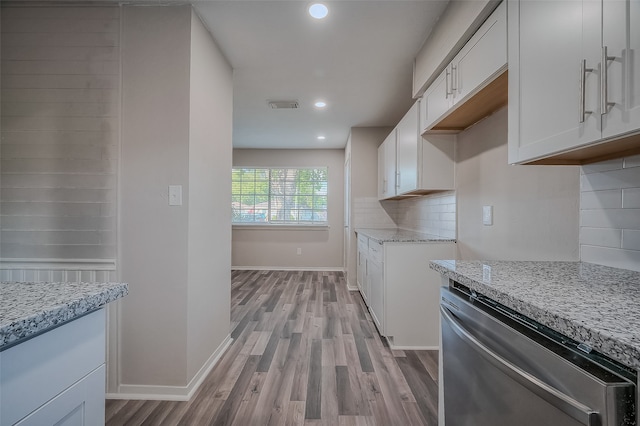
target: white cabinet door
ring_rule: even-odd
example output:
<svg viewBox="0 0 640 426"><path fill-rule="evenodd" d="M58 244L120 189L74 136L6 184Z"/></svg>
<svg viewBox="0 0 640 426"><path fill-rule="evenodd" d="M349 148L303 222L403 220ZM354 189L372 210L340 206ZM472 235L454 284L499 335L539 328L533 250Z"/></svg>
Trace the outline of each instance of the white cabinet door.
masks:
<svg viewBox="0 0 640 426"><path fill-rule="evenodd" d="M385 335L384 320L384 289L383 264L377 262L371 261L369 265L369 280L370 284L369 303L369 309L372 317L381 335Z"/></svg>
<svg viewBox="0 0 640 426"><path fill-rule="evenodd" d="M385 145L381 144L378 148L378 152L377 176L377 192L378 200L383 200L386 196L386 190L388 183L386 179L385 170Z"/></svg>
<svg viewBox="0 0 640 426"><path fill-rule="evenodd" d="M449 64L429 87L425 92L422 98L421 103L420 123L421 133L425 132L429 129L446 114L453 105L453 96L450 88L451 84L451 67Z"/></svg>
<svg viewBox="0 0 640 426"><path fill-rule="evenodd" d="M453 94L454 104L460 102L492 80L506 68L507 62L506 13L506 3L502 2L492 14L465 45L452 62L452 71L453 77L451 87Z"/></svg>
<svg viewBox="0 0 640 426"><path fill-rule="evenodd" d="M105 368L104 364L91 373L17 423L16 426L38 426L45 425L68 426L97 426L104 425L105 413Z"/></svg>
<svg viewBox="0 0 640 426"><path fill-rule="evenodd" d="M419 102L415 102L398 124L396 128L397 133L396 136L397 143L396 147L397 157L396 161L397 167L397 188L396 193L401 194L418 189L418 170L420 157L419 152L420 144L419 123Z"/></svg>
<svg viewBox="0 0 640 426"><path fill-rule="evenodd" d="M605 47L607 59L602 59L606 73L603 77L603 81L606 85L606 101L611 104L606 107L606 113L602 115L602 126L603 138L608 138L640 129L640 0L603 0L603 57Z"/></svg>
<svg viewBox="0 0 640 426"><path fill-rule="evenodd" d="M356 279L358 288L360 291L365 301L367 300L366 283L367 278L366 275L367 264L368 246L368 238L365 236L359 234L357 241L357 268L356 273L357 277Z"/></svg>
<svg viewBox="0 0 640 426"><path fill-rule="evenodd" d="M510 0L508 6L509 84L509 163L524 162L591 143L601 137L599 99L599 76L601 25L601 5L599 0L571 1L530 1ZM579 87L584 87L584 97L581 91Z"/></svg>
<svg viewBox="0 0 640 426"><path fill-rule="evenodd" d="M105 363L105 334L106 314L104 308L62 325L17 345L0 352L0 425L12 425L42 407L49 406L45 412L69 414L72 410L66 402L69 396L58 400L57 396L61 395L91 374L97 373L100 377L87 383L99 382L97 388L93 390L88 388L85 394L88 399L92 395L98 395L98 405L104 408L104 393L105 383L104 368L100 369ZM85 419L92 419L86 424L104 424L104 413L85 406ZM55 422L35 422L26 424L54 424Z"/></svg>
<svg viewBox="0 0 640 426"><path fill-rule="evenodd" d="M394 197L396 194L396 130L395 128L383 142L384 148L384 173L385 185L384 198Z"/></svg>

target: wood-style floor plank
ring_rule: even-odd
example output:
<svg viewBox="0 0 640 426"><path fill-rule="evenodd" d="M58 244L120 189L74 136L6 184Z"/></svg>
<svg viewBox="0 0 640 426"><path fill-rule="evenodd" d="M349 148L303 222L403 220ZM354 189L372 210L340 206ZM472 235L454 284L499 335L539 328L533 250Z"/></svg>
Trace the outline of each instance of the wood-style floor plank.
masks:
<svg viewBox="0 0 640 426"><path fill-rule="evenodd" d="M405 426L437 426L437 393L438 351L390 350L386 341L380 337L359 294L348 291L341 272L295 271L231 271L231 319L233 343L189 402L165 401L106 400L106 424L110 426L135 425L284 425Z"/></svg>

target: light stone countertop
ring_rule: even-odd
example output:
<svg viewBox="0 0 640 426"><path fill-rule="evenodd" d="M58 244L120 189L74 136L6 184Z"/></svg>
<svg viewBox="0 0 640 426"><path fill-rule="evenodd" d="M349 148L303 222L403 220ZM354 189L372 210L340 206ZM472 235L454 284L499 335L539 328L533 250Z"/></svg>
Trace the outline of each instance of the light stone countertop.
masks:
<svg viewBox="0 0 640 426"><path fill-rule="evenodd" d="M456 281L579 342L584 342L599 352L633 368L640 369L640 272L614 268L581 262L469 261L438 260L430 263L431 268Z"/></svg>
<svg viewBox="0 0 640 426"><path fill-rule="evenodd" d="M418 243L435 242L455 242L455 239L441 237L436 235L429 234L397 228L374 229L372 228L356 228L355 232L366 236L381 243L388 242L414 242Z"/></svg>
<svg viewBox="0 0 640 426"><path fill-rule="evenodd" d="M1 282L0 287L0 351L79 317L102 307L111 302L128 294L128 285L124 283L99 283Z"/></svg>

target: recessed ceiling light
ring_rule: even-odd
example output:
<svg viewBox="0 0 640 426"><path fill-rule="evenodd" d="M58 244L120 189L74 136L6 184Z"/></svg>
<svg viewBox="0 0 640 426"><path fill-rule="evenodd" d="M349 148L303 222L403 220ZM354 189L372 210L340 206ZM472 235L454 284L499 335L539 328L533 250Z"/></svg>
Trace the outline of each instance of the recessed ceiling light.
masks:
<svg viewBox="0 0 640 426"><path fill-rule="evenodd" d="M327 138L324 136L317 136L317 139L320 140L324 140Z"/></svg>
<svg viewBox="0 0 640 426"><path fill-rule="evenodd" d="M310 6L308 10L310 15L314 18L317 19L321 19L325 18L328 14L328 7L323 4L319 3L315 3Z"/></svg>
<svg viewBox="0 0 640 426"><path fill-rule="evenodd" d="M327 106L326 102L322 101L318 101L314 103L315 107L319 108L323 108Z"/></svg>

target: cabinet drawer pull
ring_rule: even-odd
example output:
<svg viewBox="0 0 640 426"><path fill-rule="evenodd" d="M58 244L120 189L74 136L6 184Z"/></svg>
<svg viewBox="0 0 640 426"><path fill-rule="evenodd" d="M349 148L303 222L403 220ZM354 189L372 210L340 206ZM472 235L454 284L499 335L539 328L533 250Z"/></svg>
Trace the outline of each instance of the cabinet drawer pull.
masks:
<svg viewBox="0 0 640 426"><path fill-rule="evenodd" d="M607 46L602 46L601 79L601 115L607 114L609 107L615 105L615 102L608 102L608 62L616 59L615 56L608 56L607 51Z"/></svg>
<svg viewBox="0 0 640 426"><path fill-rule="evenodd" d="M452 95L453 93L449 91L449 77L451 73L450 72L449 68L448 66L445 70L445 99L448 99L449 95Z"/></svg>
<svg viewBox="0 0 640 426"><path fill-rule="evenodd" d="M593 112L585 110L586 85L585 81L587 72L593 72L593 68L586 68L586 59L582 59L580 63L580 70L579 89L580 93L579 100L579 123L584 123L586 114L590 114Z"/></svg>

